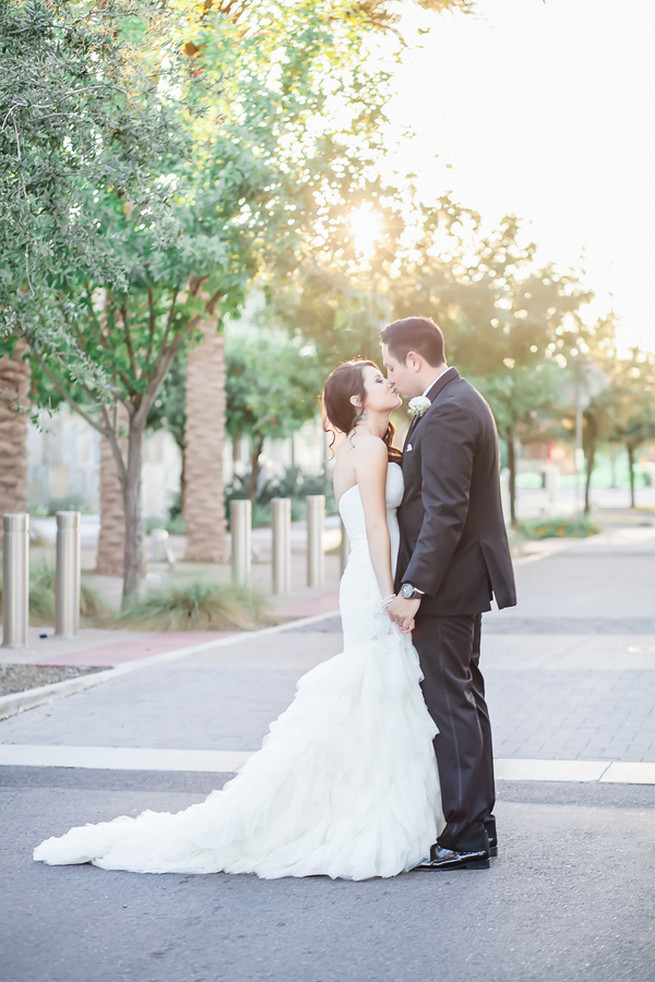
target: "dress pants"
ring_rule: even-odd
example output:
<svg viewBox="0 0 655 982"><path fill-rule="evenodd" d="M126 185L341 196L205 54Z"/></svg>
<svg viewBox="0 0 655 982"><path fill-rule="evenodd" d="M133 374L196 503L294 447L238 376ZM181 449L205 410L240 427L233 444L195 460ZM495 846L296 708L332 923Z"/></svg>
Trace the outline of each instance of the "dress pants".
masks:
<svg viewBox="0 0 655 982"><path fill-rule="evenodd" d="M422 615L418 613L413 638L424 677L422 688L427 707L439 730L434 742L441 787L442 802L446 825L439 838L439 845L450 849L471 850L486 848L488 842L484 822L490 818L495 800L491 731L484 689L484 681L479 667L480 649L481 614L446 616Z"/></svg>

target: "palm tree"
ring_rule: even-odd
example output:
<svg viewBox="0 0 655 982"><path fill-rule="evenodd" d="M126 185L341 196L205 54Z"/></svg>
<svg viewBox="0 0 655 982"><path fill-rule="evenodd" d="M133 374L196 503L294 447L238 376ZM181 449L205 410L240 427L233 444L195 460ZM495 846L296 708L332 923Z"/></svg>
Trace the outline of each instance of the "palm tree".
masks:
<svg viewBox="0 0 655 982"><path fill-rule="evenodd" d="M29 362L25 356L28 350L26 342L19 338L16 343L12 355L6 355L0 358L0 446L2 450L0 457L0 514L25 512L27 508L27 449L28 417L30 374ZM2 535L2 526L0 522L0 538Z"/></svg>
<svg viewBox="0 0 655 982"><path fill-rule="evenodd" d="M185 449L182 497L187 539L185 559L189 561L222 563L226 560L226 525L224 507L223 456L225 440L225 380L224 335L218 333L215 319L203 321L199 328L203 335L202 341L189 352L187 360Z"/></svg>
<svg viewBox="0 0 655 982"><path fill-rule="evenodd" d="M98 543L96 563L96 573L114 576L124 576L125 518L123 495L118 474L118 468L111 445L104 436L101 441L100 486L100 531ZM126 431L128 423L127 411L121 404L117 404L114 418L118 433L122 452L126 455L126 439L123 435Z"/></svg>

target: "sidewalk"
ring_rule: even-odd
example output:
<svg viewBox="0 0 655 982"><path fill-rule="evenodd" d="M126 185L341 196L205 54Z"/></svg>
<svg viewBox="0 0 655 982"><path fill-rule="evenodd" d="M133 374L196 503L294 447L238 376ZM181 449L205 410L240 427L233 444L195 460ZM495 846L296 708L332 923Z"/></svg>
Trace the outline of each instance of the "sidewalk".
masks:
<svg viewBox="0 0 655 982"><path fill-rule="evenodd" d="M52 665L87 665L110 669L0 700L0 715L13 716L0 723L0 764L232 771L259 745L269 723L291 700L298 675L340 650L341 638L337 607L338 559L329 556L324 589L300 588L276 607L290 622L257 632L179 632L141 634L137 632L83 631L74 643L47 637L21 652L2 649L1 659ZM655 610L652 599L655 582L655 525L609 527L602 535L586 540L544 540L516 564L520 603L517 608L485 615L483 659L493 724L499 779L655 783ZM219 715L221 736L208 723ZM294 577L300 577L300 559L294 556Z"/></svg>
<svg viewBox="0 0 655 982"><path fill-rule="evenodd" d="M198 802L225 783L260 744L270 722L290 703L300 674L342 648L337 612L306 617L259 632L245 632L123 660L102 674L102 683L0 721L0 813L6 814L0 846L0 883L5 913L0 930L0 957L6 982L283 982L437 982L631 982L652 979L653 925L652 867L655 793L655 526L615 524L593 539L550 541L516 563L520 607L484 615L482 660L495 741L499 851L489 871L419 872L355 883L316 877L263 881L251 876L144 876L80 867L53 868L31 862L35 843L83 822L97 822L150 809L173 812ZM336 574L320 594L294 593L293 603L328 603ZM113 640L137 655L135 639ZM85 652L101 649L101 638L94 637Z"/></svg>

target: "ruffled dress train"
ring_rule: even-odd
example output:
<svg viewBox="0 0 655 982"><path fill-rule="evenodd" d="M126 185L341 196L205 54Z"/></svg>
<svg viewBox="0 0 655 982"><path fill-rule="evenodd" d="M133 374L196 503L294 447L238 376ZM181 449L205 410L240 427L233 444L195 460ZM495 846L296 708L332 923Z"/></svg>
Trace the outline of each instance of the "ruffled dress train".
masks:
<svg viewBox="0 0 655 982"><path fill-rule="evenodd" d="M111 821L74 828L61 837L48 839L36 848L33 858L56 866L90 862L100 867L146 873L253 873L264 878L320 875L357 880L392 876L413 867L425 857L443 825L436 763L432 741L437 731L425 705L419 684L421 676L417 655L408 636L402 636L382 611L379 593L370 562L358 489L352 488L339 504L352 548L339 593L344 632L344 651L306 673L299 681L294 701L271 726L261 748L221 790L214 791L202 802L176 813L145 811L136 817L122 816ZM392 463L387 478L388 515L394 547L398 537L394 511L402 494L402 471Z"/></svg>

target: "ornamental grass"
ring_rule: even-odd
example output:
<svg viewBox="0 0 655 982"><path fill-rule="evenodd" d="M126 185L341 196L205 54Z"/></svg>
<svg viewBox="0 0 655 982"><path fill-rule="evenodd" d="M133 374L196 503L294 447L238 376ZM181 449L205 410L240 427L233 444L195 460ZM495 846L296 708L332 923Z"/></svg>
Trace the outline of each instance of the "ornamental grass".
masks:
<svg viewBox="0 0 655 982"><path fill-rule="evenodd" d="M255 590L206 579L196 580L179 580L159 589L149 591L115 617L115 625L142 630L159 631L246 630L259 628L275 622L265 598Z"/></svg>
<svg viewBox="0 0 655 982"><path fill-rule="evenodd" d="M31 566L29 576L29 621L32 626L49 626L55 623L55 585L56 579L54 567L43 562ZM83 626L109 626L109 622L114 616L113 610L104 603L98 591L87 584L82 576L80 595L80 618ZM0 573L0 610L2 594L2 578Z"/></svg>

